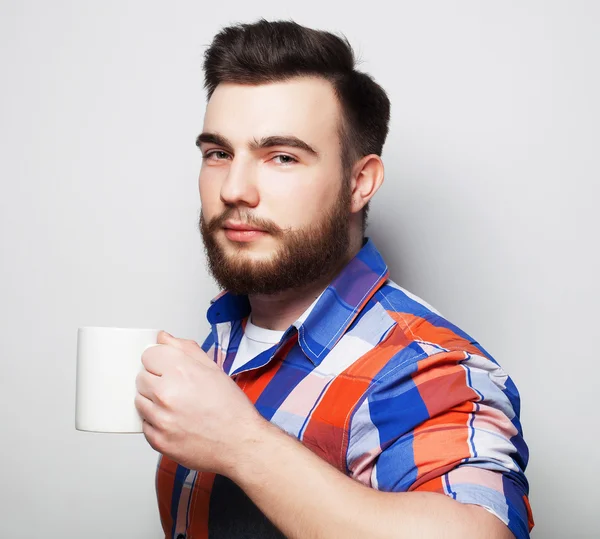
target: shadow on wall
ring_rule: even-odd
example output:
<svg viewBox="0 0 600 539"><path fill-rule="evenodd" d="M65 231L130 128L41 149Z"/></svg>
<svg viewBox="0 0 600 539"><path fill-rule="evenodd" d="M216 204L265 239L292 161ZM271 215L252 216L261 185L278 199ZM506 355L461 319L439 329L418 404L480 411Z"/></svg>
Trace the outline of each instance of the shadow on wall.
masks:
<svg viewBox="0 0 600 539"><path fill-rule="evenodd" d="M447 171L413 162L402 165L391 163L386 164L386 181L372 201L366 235L372 239L388 264L391 279L404 288L428 302L452 322L468 333L492 346L500 336L511 332L511 322L507 316L512 298L520 294L520 284L523 280L514 251L514 239L505 225L506 211L501 197L496 197L494 209L483 204L489 195L484 194L485 185L475 191L469 178L462 179L450 166Z"/></svg>

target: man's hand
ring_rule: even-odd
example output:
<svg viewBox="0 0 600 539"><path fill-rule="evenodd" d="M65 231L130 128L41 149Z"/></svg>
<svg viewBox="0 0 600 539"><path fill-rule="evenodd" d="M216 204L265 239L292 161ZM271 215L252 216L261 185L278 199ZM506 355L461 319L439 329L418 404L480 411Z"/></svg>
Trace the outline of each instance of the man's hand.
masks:
<svg viewBox="0 0 600 539"><path fill-rule="evenodd" d="M237 461L237 454L241 448L260 436L261 425L265 422L243 392L206 354L195 341L174 338L164 331L158 335L158 345L148 349L141 355L144 368L136 378L137 393L135 400L136 407L143 420L143 432L150 445L156 450L188 468L229 475Z"/></svg>

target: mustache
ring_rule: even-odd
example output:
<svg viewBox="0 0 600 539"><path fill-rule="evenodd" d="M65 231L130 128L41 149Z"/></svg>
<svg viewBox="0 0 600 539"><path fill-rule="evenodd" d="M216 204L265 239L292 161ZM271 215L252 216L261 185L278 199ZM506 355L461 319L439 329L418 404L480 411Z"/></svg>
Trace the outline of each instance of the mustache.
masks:
<svg viewBox="0 0 600 539"><path fill-rule="evenodd" d="M208 223L205 221L203 212L201 210L200 219L200 228L203 229L205 234L211 235L224 226L225 221L233 219L243 224L251 227L255 227L275 236L281 236L284 231L272 221L255 216L246 211L241 211L237 208L228 208L221 214L211 219Z"/></svg>

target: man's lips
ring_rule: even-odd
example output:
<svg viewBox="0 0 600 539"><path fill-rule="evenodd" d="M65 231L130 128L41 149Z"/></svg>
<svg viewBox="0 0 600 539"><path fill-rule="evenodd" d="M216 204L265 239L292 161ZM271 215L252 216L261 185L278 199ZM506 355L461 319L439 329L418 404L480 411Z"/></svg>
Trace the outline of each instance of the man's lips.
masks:
<svg viewBox="0 0 600 539"><path fill-rule="evenodd" d="M254 231L255 232L265 232L265 230L254 226L229 222L225 222L222 227L227 230L245 231L250 232Z"/></svg>
<svg viewBox="0 0 600 539"><path fill-rule="evenodd" d="M253 227L249 225L226 222L223 226L224 231L227 238L232 241L241 242L249 242L257 239L267 233L265 230Z"/></svg>

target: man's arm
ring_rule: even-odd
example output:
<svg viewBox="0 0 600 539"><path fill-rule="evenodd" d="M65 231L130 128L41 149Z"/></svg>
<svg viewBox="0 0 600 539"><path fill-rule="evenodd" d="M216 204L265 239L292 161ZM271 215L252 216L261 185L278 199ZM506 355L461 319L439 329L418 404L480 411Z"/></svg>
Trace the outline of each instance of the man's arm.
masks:
<svg viewBox="0 0 600 539"><path fill-rule="evenodd" d="M510 539L514 537L505 524L482 507L459 503L446 496L429 492L387 493L369 488L341 473L277 427L265 421L259 431L249 432L229 475L248 495L267 517L289 538L329 538L334 537L357 538L469 538Z"/></svg>
<svg viewBox="0 0 600 539"><path fill-rule="evenodd" d="M411 409L412 421L420 427L411 434L421 451L400 452L402 437L393 433L377 442L383 450L377 455L377 491L346 476L296 440L262 417L244 392L192 341L180 340L162 332L157 336L160 346L147 349L142 356L143 369L136 378L136 406L144 422L143 431L151 447L187 468L225 475L238 484L271 521L290 537L312 538L325 537L461 537L511 538L513 533L521 539L528 537L527 484L515 458L524 466L527 460L524 445L520 453L506 436L518 434L518 429L500 408L510 411L497 390L487 387L493 408L480 399L476 403L476 423L471 416L474 407L457 388L456 372L468 365L473 379L494 368L484 359L456 364L462 353L441 353L427 359L411 377L421 393L432 395L424 417L417 417ZM379 398L379 412L371 416L380 424L393 422L398 413L398 403ZM378 396L385 397L386 385L380 383ZM448 491L461 502L439 493ZM493 514L476 505L482 502Z"/></svg>

